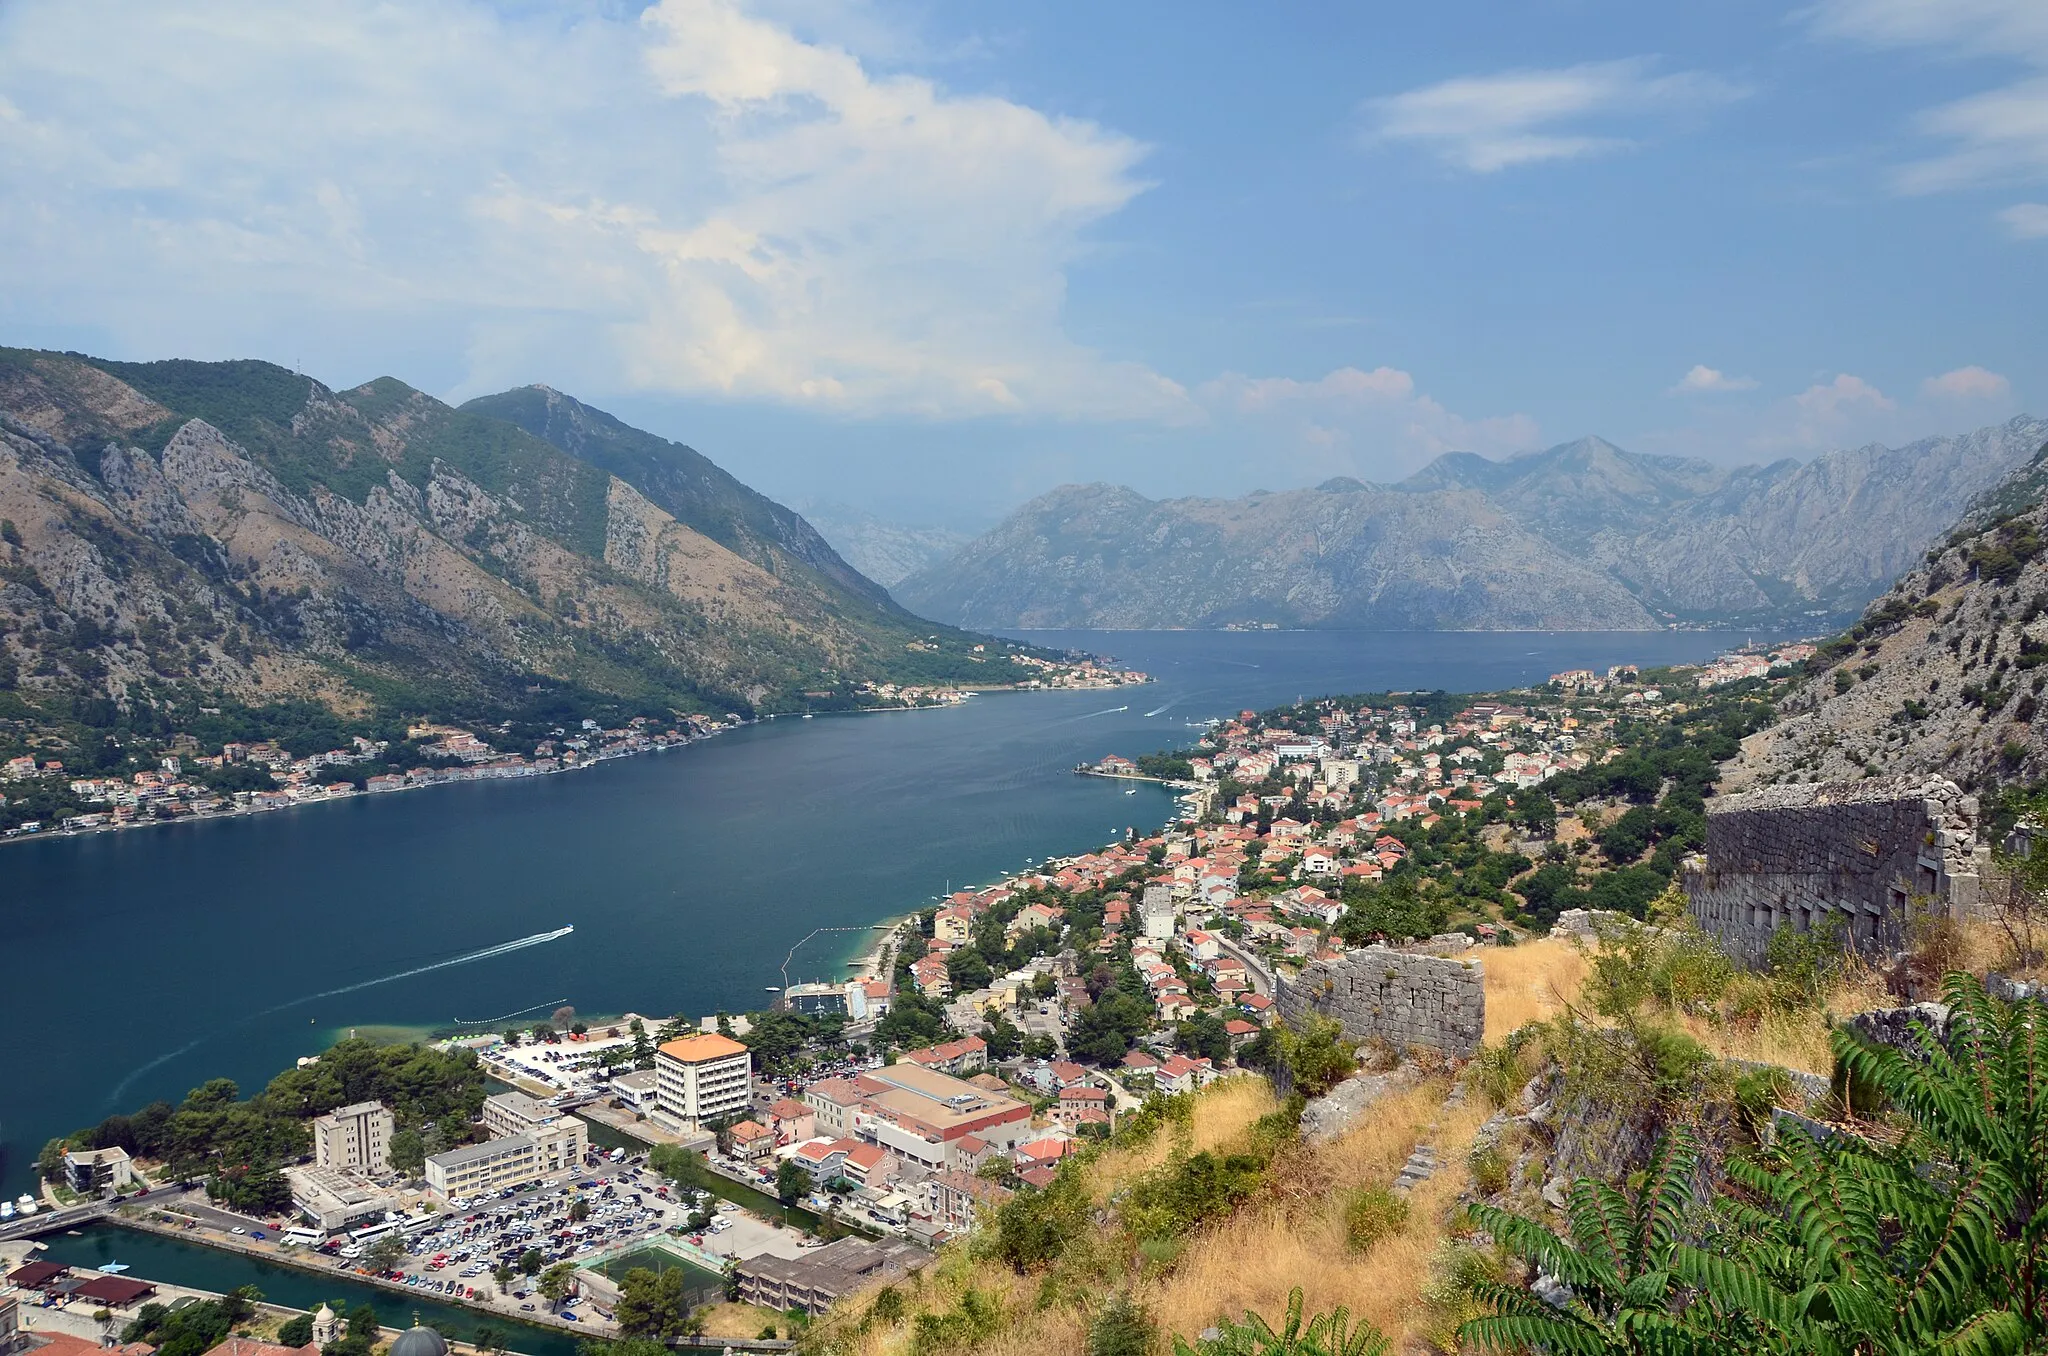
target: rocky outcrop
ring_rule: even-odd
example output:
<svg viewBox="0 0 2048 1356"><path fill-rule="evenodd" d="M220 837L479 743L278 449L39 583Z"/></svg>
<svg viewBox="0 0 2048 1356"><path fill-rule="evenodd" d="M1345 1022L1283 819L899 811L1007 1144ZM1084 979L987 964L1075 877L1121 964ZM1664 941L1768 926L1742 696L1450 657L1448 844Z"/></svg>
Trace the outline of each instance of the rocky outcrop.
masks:
<svg viewBox="0 0 2048 1356"><path fill-rule="evenodd" d="M2041 469L2035 465L1986 496L2000 510L1973 516L1869 606L1861 622L1808 663L1811 679L1778 702L1779 721L1745 740L1739 755L1723 768L1723 788L1731 791L1766 783L1831 782L1894 773L1945 776L1970 789L2001 781L2031 781L2048 774L2048 721L2036 719L2048 674L2048 507L2038 497L2048 482L2028 483Z"/></svg>

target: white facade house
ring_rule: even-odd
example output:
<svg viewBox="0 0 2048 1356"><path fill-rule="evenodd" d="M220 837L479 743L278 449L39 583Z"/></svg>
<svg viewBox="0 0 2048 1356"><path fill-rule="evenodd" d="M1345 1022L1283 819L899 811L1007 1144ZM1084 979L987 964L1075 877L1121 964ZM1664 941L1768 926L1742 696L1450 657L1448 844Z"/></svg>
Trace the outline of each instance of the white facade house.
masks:
<svg viewBox="0 0 2048 1356"><path fill-rule="evenodd" d="M655 1109L658 1116L694 1129L729 1116L743 1114L750 1105L751 1055L746 1046L726 1037L709 1032L661 1044L656 1053Z"/></svg>

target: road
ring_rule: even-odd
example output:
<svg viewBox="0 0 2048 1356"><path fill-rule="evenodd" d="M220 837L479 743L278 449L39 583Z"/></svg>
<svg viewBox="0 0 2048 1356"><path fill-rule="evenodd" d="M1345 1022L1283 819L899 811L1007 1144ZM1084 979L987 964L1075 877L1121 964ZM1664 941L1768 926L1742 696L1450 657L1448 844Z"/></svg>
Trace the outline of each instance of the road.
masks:
<svg viewBox="0 0 2048 1356"><path fill-rule="evenodd" d="M1269 998L1273 996L1274 980L1262 961L1247 949L1225 937L1214 934L1221 949L1244 964L1254 993Z"/></svg>

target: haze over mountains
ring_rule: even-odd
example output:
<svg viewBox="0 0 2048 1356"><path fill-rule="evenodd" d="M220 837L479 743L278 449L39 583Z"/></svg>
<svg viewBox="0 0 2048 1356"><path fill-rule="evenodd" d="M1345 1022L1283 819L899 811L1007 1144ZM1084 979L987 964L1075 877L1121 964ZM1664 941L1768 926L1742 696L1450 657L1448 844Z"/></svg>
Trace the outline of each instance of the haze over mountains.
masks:
<svg viewBox="0 0 2048 1356"><path fill-rule="evenodd" d="M797 501L796 507L845 560L869 579L889 589L921 568L956 551L972 539L972 534L946 527L921 526L896 523L836 500L808 498Z"/></svg>
<svg viewBox="0 0 2048 1356"><path fill-rule="evenodd" d="M0 686L170 701L310 697L347 711L396 700L407 709L490 710L559 694L576 704L604 698L650 709L787 709L848 693L862 681L1002 683L1017 675L996 646L913 617L836 554L800 515L759 495L692 450L645 433L549 388L523 388L452 407L389 377L341 392L267 362L106 362L77 355L0 349Z"/></svg>
<svg viewBox="0 0 2048 1356"><path fill-rule="evenodd" d="M1801 624L1852 614L1887 586L1982 493L2027 462L2048 438L2048 422L2024 416L1968 434L1831 452L1807 462L1725 468L1700 460L1633 454L1594 437L1498 461L1463 452L1444 455L1407 480L1383 487L1341 477L1309 489L1234 498L1150 500L1123 486L1063 486L1025 505L987 534L903 579L892 591L908 608L954 624L986 629L1050 627L1162 628L1261 625L1387 629L1643 629L1675 624L1750 626Z"/></svg>

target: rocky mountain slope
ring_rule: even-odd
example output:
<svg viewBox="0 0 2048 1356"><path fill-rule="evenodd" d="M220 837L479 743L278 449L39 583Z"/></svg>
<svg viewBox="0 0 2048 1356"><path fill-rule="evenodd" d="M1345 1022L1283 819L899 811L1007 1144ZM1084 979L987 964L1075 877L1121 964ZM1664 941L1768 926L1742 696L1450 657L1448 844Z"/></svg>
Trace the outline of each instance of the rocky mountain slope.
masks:
<svg viewBox="0 0 2048 1356"><path fill-rule="evenodd" d="M1400 493L1337 480L1315 489L1229 500L1149 500L1126 488L1103 485L1063 487L1039 498L953 556L904 580L895 590L906 606L978 626L1137 628L1267 623L1388 629L1625 629L1651 627L1655 621L1621 584L1517 525L1475 491Z"/></svg>
<svg viewBox="0 0 2048 1356"><path fill-rule="evenodd" d="M1892 772L1939 773L1972 788L2003 781L2033 781L2048 775L2048 722L2037 721L2048 674L2048 444L2030 462L1976 501L1957 529L1870 606L1861 620L1809 662L1810 680L1781 703L1779 722L1744 741L1740 756L1724 767L1724 790L1770 782L1831 781Z"/></svg>
<svg viewBox="0 0 2048 1356"><path fill-rule="evenodd" d="M1594 437L1501 461L1449 453L1400 484L1376 487L1343 477L1310 490L1237 501L1152 501L1110 486L1067 487L1034 501L963 550L908 577L894 591L907 605L948 620L983 626L1042 625L1207 626L1248 619L1298 625L1629 628L1678 622L1761 625L1853 614L1904 569L1980 494L2025 461L2048 435L2048 422L2023 417L1966 435L1833 452L1807 462L1728 468L1697 460L1632 454ZM1477 570L1461 544L1513 539L1506 578ZM1329 549L1363 531L1370 549Z"/></svg>
<svg viewBox="0 0 2048 1356"><path fill-rule="evenodd" d="M972 539L969 534L946 528L912 526L887 521L846 504L828 500L804 499L796 507L841 556L864 575L889 589L917 570L956 551Z"/></svg>
<svg viewBox="0 0 2048 1356"><path fill-rule="evenodd" d="M867 680L1006 682L1011 664L970 637L917 620L845 563L797 515L755 494L700 457L550 391L509 392L458 411L389 377L343 392L263 362L114 364L77 355L0 351L0 686L152 702L311 696L343 709L395 702L416 710L483 708L545 691L596 694L648 706L708 710L791 707Z"/></svg>

